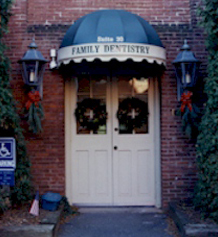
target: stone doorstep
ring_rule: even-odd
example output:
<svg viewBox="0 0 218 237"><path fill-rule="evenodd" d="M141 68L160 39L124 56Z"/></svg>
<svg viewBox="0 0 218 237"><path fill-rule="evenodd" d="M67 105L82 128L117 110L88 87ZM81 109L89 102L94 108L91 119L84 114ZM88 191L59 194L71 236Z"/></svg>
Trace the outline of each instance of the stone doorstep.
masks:
<svg viewBox="0 0 218 237"><path fill-rule="evenodd" d="M198 223L190 224L190 222L184 214L176 208L176 203L170 203L169 206L170 215L174 221L179 230L180 233L182 237L186 237L193 236L197 237L206 236L218 236L218 225L212 224L200 224Z"/></svg>
<svg viewBox="0 0 218 237"><path fill-rule="evenodd" d="M37 225L27 225L15 226L11 226L0 229L0 236L3 237L40 237L56 237L59 228L60 222L61 217L63 212L64 206L60 206L58 210L53 212L49 212L47 216Z"/></svg>
<svg viewBox="0 0 218 237"><path fill-rule="evenodd" d="M53 237L53 234L55 225L47 224L49 225L44 224L40 225L30 225L12 226L8 227L0 230L1 236L2 237L40 237Z"/></svg>
<svg viewBox="0 0 218 237"><path fill-rule="evenodd" d="M130 213L162 213L164 212L160 209L153 207L85 207L83 206L79 208L79 212L82 213L117 213L121 212Z"/></svg>

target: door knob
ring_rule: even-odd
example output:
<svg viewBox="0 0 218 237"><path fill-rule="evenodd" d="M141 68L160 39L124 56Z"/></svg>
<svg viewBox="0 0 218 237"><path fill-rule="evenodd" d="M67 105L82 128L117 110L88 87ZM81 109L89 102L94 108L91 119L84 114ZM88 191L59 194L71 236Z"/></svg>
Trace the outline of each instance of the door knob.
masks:
<svg viewBox="0 0 218 237"><path fill-rule="evenodd" d="M116 146L114 146L114 150L117 150L119 148Z"/></svg>
<svg viewBox="0 0 218 237"><path fill-rule="evenodd" d="M115 128L114 131L118 131L118 128Z"/></svg>

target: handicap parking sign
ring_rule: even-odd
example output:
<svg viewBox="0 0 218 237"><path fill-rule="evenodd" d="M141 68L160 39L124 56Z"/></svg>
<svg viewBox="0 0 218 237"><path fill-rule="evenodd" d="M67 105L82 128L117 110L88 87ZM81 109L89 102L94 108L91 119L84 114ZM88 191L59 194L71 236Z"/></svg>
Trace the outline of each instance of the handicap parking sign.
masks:
<svg viewBox="0 0 218 237"><path fill-rule="evenodd" d="M15 185L15 174L14 170L10 170L4 169L5 170L0 170L0 185L4 185L13 186Z"/></svg>
<svg viewBox="0 0 218 237"><path fill-rule="evenodd" d="M16 148L15 144L16 142L14 138L0 138L0 170L7 169L15 169L16 167Z"/></svg>

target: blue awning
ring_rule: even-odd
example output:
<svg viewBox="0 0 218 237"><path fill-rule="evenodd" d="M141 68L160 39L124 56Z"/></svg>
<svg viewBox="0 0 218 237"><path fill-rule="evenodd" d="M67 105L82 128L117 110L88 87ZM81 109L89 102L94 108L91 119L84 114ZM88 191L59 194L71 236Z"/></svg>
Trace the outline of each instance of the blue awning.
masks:
<svg viewBox="0 0 218 237"><path fill-rule="evenodd" d="M139 16L123 10L100 10L86 15L79 19L69 28L64 37L58 52L58 64L67 64L71 61L78 62L85 60L89 62L99 58L102 61L109 61L112 59L116 59L119 61L126 61L127 59L131 59L136 62L140 62L145 60L151 63L165 64L165 50L158 35L152 26L145 20Z"/></svg>

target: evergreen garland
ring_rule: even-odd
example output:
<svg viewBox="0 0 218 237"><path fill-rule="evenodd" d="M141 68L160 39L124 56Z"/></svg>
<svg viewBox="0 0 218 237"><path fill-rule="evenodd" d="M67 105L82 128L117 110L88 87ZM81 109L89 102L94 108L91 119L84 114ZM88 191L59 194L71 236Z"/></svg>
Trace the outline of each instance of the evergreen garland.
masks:
<svg viewBox="0 0 218 237"><path fill-rule="evenodd" d="M30 131L31 131L35 134L42 132L41 118L42 120L44 116L43 108L40 102L38 105L36 105L33 103L30 107L28 113L28 119L29 127Z"/></svg>
<svg viewBox="0 0 218 237"><path fill-rule="evenodd" d="M7 33L7 24L11 15L10 10L12 4L12 0L0 0L0 137L14 137L16 140L17 166L15 173L15 187L11 188L10 193L10 197L13 204L21 204L30 199L31 197L30 169L30 163L27 157L27 153L26 148L25 141L24 137L22 133L22 129L20 126L20 119L17 113L16 108L16 104L11 91L9 83L10 73L10 63L8 59L5 54L6 46L3 44L2 39L5 33ZM4 204L2 202L0 207L2 210L5 208ZM1 195L0 201L2 197Z"/></svg>
<svg viewBox="0 0 218 237"><path fill-rule="evenodd" d="M208 52L208 76L205 82L205 91L208 98L200 127L200 132L197 141L197 163L199 172L198 177L198 181L195 192L195 205L200 209L203 216L212 218L218 222L218 23L218 16L217 12L218 6L218 0L203 0L204 8L199 12L202 19L202 24L207 34L206 45Z"/></svg>
<svg viewBox="0 0 218 237"><path fill-rule="evenodd" d="M25 106L25 110L27 114L29 127L29 130L35 134L42 132L42 128L41 121L44 117L44 113L42 105L40 101L41 101L41 97L39 91L32 89L33 90L29 91L28 96L29 100L27 102Z"/></svg>
<svg viewBox="0 0 218 237"><path fill-rule="evenodd" d="M180 116L182 120L182 128L188 138L196 140L198 133L198 129L201 116L201 114L200 109L195 105L197 104L193 103L191 98L192 96L192 92L188 91L186 91L182 94L181 99L181 103L180 108L175 111L175 115Z"/></svg>

